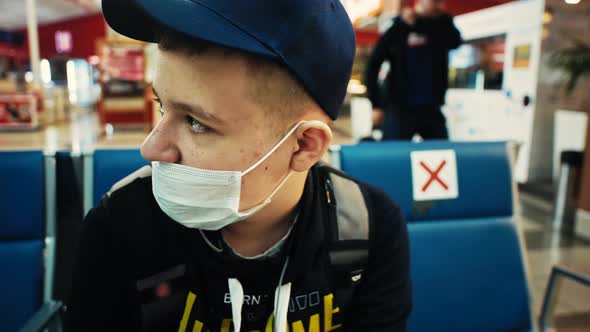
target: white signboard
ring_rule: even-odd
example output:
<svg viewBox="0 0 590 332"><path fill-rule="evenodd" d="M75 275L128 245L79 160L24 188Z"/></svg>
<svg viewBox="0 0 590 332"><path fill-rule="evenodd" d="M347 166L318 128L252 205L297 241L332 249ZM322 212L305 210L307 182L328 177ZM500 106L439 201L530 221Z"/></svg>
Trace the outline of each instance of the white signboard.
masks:
<svg viewBox="0 0 590 332"><path fill-rule="evenodd" d="M354 139L359 140L363 138L370 137L372 134L372 106L370 101L368 98L358 97L352 97L350 102L351 110L352 135Z"/></svg>
<svg viewBox="0 0 590 332"><path fill-rule="evenodd" d="M417 151L411 152L413 191L414 201L426 201L450 199L456 199L459 195L457 172L456 153L452 150L435 150L431 151Z"/></svg>
<svg viewBox="0 0 590 332"><path fill-rule="evenodd" d="M352 22L354 22L359 19L367 16L381 7L381 0L341 0L341 1L349 16Z"/></svg>

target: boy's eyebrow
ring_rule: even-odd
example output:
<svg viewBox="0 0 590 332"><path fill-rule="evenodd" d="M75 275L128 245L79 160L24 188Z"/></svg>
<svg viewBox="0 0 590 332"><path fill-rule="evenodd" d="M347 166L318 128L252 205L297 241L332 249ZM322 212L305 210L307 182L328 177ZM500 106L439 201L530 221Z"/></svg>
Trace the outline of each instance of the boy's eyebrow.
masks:
<svg viewBox="0 0 590 332"><path fill-rule="evenodd" d="M176 101L171 101L170 104L173 109L178 111L191 113L201 119L207 120L213 123L218 124L225 124L222 120L213 114L204 110L200 105L194 105L182 102ZM152 84L152 90L155 96L159 99L160 98L154 86Z"/></svg>

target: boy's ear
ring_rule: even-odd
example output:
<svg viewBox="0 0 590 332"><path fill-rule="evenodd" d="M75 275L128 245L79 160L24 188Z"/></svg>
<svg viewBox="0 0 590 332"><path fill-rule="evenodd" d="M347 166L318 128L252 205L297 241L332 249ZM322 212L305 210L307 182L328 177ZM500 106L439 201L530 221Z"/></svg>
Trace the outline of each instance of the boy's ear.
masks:
<svg viewBox="0 0 590 332"><path fill-rule="evenodd" d="M303 172L308 170L319 161L320 161L327 151L331 143L333 136L332 132L326 123L319 121L305 121L295 132L295 136L297 140L297 150L293 155L291 161L291 169L297 172Z"/></svg>

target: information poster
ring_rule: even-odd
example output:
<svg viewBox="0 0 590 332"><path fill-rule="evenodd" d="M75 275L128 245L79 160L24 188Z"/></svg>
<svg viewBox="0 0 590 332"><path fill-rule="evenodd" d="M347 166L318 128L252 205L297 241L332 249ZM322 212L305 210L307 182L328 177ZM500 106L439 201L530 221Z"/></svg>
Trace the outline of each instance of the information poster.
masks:
<svg viewBox="0 0 590 332"><path fill-rule="evenodd" d="M145 86L145 54L143 46L128 45L122 44L110 44L104 46L103 52L102 75L102 80L104 83L104 90L103 92L105 97L135 97L139 96L143 98Z"/></svg>
<svg viewBox="0 0 590 332"><path fill-rule="evenodd" d="M146 58L145 45L140 43L117 41L105 41L99 46L101 59L100 68L100 79L102 91L102 97L99 103L99 112L101 116L101 123L117 125L141 125L145 128L146 124L151 124L151 104L146 98Z"/></svg>
<svg viewBox="0 0 590 332"><path fill-rule="evenodd" d="M529 44L525 45L521 45L515 46L514 51L514 55L513 68L528 68L530 63L531 51L531 46L532 45Z"/></svg>

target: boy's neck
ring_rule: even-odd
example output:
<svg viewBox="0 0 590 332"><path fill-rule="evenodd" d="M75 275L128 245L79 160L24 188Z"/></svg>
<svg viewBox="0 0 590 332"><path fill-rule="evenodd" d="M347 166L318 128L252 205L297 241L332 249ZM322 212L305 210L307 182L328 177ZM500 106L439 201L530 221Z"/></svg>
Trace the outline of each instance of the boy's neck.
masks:
<svg viewBox="0 0 590 332"><path fill-rule="evenodd" d="M291 177L273 198L271 203L259 212L247 219L223 228L221 233L225 242L238 253L243 256L250 257L262 254L278 242L286 235L295 216L297 206L301 198L305 184L307 173L295 173Z"/></svg>

